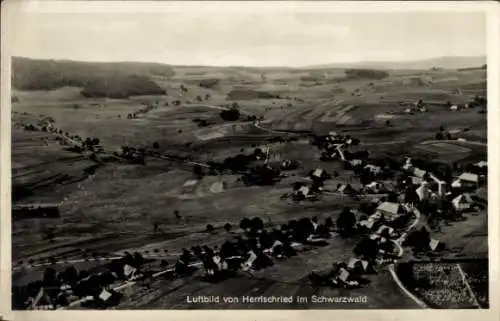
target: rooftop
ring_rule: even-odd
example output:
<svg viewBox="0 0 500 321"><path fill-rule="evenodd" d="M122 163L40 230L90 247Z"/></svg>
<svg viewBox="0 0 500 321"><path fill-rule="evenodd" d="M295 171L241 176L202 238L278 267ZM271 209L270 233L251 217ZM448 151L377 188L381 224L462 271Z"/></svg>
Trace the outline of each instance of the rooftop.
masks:
<svg viewBox="0 0 500 321"><path fill-rule="evenodd" d="M460 180L465 181L477 183L478 181L478 175L476 174L465 172L466 173L462 173L459 177Z"/></svg>
<svg viewBox="0 0 500 321"><path fill-rule="evenodd" d="M384 202L378 206L377 209L377 210L387 212L393 214L397 214L399 210L399 204L390 202Z"/></svg>

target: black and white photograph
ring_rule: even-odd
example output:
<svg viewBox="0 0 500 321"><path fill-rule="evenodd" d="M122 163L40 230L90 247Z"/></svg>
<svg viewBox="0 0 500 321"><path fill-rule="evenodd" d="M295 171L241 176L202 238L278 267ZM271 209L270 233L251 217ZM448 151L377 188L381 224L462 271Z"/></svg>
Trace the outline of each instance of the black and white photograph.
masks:
<svg viewBox="0 0 500 321"><path fill-rule="evenodd" d="M86 310L345 309L491 309L488 233L488 19L487 10L364 10L335 10L324 6L268 5L250 2L236 5L205 2L170 3L151 10L118 10L120 2L101 6L78 2L68 10L55 10L48 0L24 6L10 32L10 160L11 310Z"/></svg>

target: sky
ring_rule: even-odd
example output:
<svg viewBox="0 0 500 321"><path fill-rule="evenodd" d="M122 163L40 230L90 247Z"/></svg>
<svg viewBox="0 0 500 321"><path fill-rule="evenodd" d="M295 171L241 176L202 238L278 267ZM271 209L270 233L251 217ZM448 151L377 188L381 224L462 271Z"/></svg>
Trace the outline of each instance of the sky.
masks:
<svg viewBox="0 0 500 321"><path fill-rule="evenodd" d="M11 46L11 55L47 59L64 59L90 61L134 61L157 62L178 65L247 66L289 66L293 67L331 63L344 63L366 61L404 61L446 56L486 56L486 15L480 12L386 12L352 13L318 10L247 10L243 9L228 12L215 10L167 10L130 13L110 13L87 11L56 13L48 11L36 10L23 14L15 26Z"/></svg>

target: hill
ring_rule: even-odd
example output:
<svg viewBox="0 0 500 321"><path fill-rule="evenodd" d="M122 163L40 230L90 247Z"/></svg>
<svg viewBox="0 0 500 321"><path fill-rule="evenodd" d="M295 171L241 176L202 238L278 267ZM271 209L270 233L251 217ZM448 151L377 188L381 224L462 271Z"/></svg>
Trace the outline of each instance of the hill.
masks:
<svg viewBox="0 0 500 321"><path fill-rule="evenodd" d="M135 95L163 95L165 91L148 78L155 76L169 78L176 74L171 67L164 64L123 62L113 63L87 62L80 62L65 60L58 61L52 60L37 60L25 58L15 57L12 60L12 85L14 89L30 91L35 90L52 90L64 87L83 87L82 94L86 96L120 98L124 98Z"/></svg>
<svg viewBox="0 0 500 321"><path fill-rule="evenodd" d="M389 61L385 62L381 61L377 62L365 62L340 64L338 63L326 64L310 66L308 68L314 69L335 68L365 68L401 70L424 70L434 68L450 69L471 68L482 66L486 64L486 56L480 56L478 57L442 57L411 61L391 62Z"/></svg>

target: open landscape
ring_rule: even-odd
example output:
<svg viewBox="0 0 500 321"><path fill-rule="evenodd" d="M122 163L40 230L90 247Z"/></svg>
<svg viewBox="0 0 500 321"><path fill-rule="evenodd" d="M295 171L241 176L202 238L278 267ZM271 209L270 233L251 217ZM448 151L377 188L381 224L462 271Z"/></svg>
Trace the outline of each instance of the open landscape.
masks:
<svg viewBox="0 0 500 321"><path fill-rule="evenodd" d="M138 253L145 261L140 269L161 275L138 281L120 292L123 296L113 308L192 308L184 298L191 295L236 296L325 296L345 294L367 296L366 308L419 308L418 304L403 292L391 271L394 258L377 266L377 273L366 276L368 284L356 289L334 288L313 283L308 278L311 272L329 270L333 262L347 262L354 257L353 249L367 231L341 237L338 216L347 209L356 213L355 226L363 222L363 206L377 208L385 196L368 192L367 187L375 181L387 186L392 196L404 200L412 184L403 188L400 181L411 174L415 166L403 169L406 159L415 158L432 173L433 168L449 184L472 165L486 159L486 106L480 102L485 95L486 70L481 68L466 70L414 70L385 72L382 80L374 80L369 72L352 79L341 69L320 70L321 77L315 78L316 70L162 66L169 75L159 76L148 70L139 74L152 83L158 95L128 95L127 88L116 88L127 96L122 98L100 97L84 97L85 87L67 86L73 79L44 90L36 88L55 72L67 68L76 70L79 63L46 62L14 57L12 119L13 254L13 284L16 290L47 277L47 269L62 273L69 267L95 274L106 270L105 266L129 253ZM202 245L219 248L224 242L252 236L251 231L240 228L242 219L259 217L267 230L285 228L293 219L314 218L321 222L329 219L335 222L321 246L308 242L298 245L297 255L254 271L237 272L229 279L211 283L203 280L204 270L201 266L186 275L174 268L183 250ZM416 224L447 245L445 256L460 267L463 258L487 259L487 208L483 206L453 222L440 210L444 203L463 193L460 186L432 200L435 207L428 205ZM283 307L290 304L222 302L194 305L198 308ZM362 164L377 164L391 174L367 178L356 166L346 166L361 155ZM247 174L266 165L279 171L276 181L265 184ZM308 173L318 167L330 175L314 192L316 181ZM294 184L310 185L310 194L298 200ZM87 74L72 76L84 84L85 78L104 65L86 65ZM29 79L28 84L18 83L38 65L48 69ZM465 293L464 304L452 307L474 307L473 298L479 293ZM133 75L142 65L117 65L118 69ZM416 261L410 246L405 246L401 261ZM334 307L358 308L360 303L331 303ZM323 308L326 304L299 303L293 306ZM346 183L355 191L345 194L337 190ZM409 79L432 79L431 84L410 83ZM477 231L478 246L469 246L470 238ZM231 164L229 160L244 156L249 159ZM292 160L296 166L288 170L284 164ZM478 202L487 204L487 197L480 194ZM227 111L237 114L234 118L222 116ZM69 306L81 309L89 302ZM414 294L428 300L418 289ZM341 159L338 149L349 155ZM354 138L357 144L347 143Z"/></svg>
<svg viewBox="0 0 500 321"><path fill-rule="evenodd" d="M19 55L12 58L11 116L12 120L12 306L13 310L185 309L489 309L488 239L487 70L486 56L454 55L406 61L369 62L368 57L357 62L324 64L324 59L301 57L288 67L256 66L249 48L240 65L195 64L206 59L197 55L191 64L132 62L117 57L115 62L90 62L62 59L34 59ZM196 43L200 46L217 45L217 54L239 52L223 46L229 39L214 41L207 31ZM336 25L335 33L352 52L364 52L353 37L342 34L347 31ZM380 56L372 34L361 32L374 59ZM114 53L136 50L141 42L131 32L129 41L135 45ZM314 29L304 37L308 42L318 42L319 29ZM289 41L286 32L272 38L271 44ZM394 43L410 46L405 33ZM266 49L269 56L280 49L280 44ZM422 39L430 39L434 30L427 28ZM191 54L193 49L177 49L181 56ZM170 30L166 38L180 36ZM129 26L117 24L116 31Z"/></svg>

